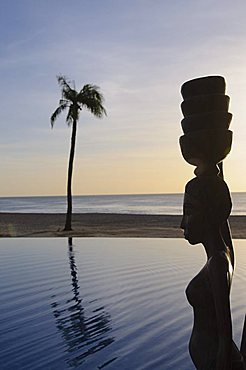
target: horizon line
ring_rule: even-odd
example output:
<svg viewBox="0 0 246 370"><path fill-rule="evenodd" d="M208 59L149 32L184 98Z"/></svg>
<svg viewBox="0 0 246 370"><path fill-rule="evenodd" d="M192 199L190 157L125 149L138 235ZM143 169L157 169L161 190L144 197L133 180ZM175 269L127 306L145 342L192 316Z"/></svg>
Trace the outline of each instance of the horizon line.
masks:
<svg viewBox="0 0 246 370"><path fill-rule="evenodd" d="M106 193L100 194L74 194L73 197L88 197L93 196L97 197L102 196L145 196L172 195L182 195L185 193L181 192L176 192L172 193L169 192L165 193L122 193L104 194ZM21 198L40 197L68 197L66 196L68 195L65 194L61 195L0 195L0 198ZM246 193L246 191L232 191L229 193Z"/></svg>

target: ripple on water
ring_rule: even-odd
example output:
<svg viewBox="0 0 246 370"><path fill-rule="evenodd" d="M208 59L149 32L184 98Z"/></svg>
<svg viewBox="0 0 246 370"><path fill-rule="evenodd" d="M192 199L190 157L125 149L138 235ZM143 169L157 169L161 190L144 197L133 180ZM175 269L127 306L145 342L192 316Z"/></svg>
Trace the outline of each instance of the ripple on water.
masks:
<svg viewBox="0 0 246 370"><path fill-rule="evenodd" d="M0 290L1 294L0 317L0 368L8 370L17 369L115 369L144 370L193 369L187 348L192 324L192 310L185 298L184 290L190 279L198 272L205 260L202 248L190 248L185 241L172 239L105 239L76 239L72 250L67 249L67 239L1 239L0 244ZM239 343L246 304L243 294L246 276L246 249L243 241L236 241L237 266L232 291L232 309L235 339Z"/></svg>

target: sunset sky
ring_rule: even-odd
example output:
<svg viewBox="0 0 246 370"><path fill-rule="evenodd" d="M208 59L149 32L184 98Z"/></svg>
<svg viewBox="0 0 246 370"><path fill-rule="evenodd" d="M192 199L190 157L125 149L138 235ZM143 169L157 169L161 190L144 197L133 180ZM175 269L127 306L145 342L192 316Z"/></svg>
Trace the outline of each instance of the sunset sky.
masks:
<svg viewBox="0 0 246 370"><path fill-rule="evenodd" d="M62 74L75 81L78 90L86 83L98 84L105 98L105 105L108 116L100 120L85 111L81 113L78 130L73 183L73 194L183 193L185 183L193 177L194 168L184 161L180 153L178 140L182 133L180 122L182 118L180 87L186 80L207 75L223 75L227 82L227 93L231 99L230 110L233 114L231 128L234 133L233 148L224 165L226 181L232 191L246 191L246 177L245 173L246 151L246 1L208 0L204 1L192 0L69 0L2 0L0 11L0 123L1 127L0 142L1 169L0 196L35 195L64 195L66 190L67 165L70 143L71 129L66 126L64 113L55 123L54 130L50 126L50 116L57 106L61 94L55 75Z"/></svg>

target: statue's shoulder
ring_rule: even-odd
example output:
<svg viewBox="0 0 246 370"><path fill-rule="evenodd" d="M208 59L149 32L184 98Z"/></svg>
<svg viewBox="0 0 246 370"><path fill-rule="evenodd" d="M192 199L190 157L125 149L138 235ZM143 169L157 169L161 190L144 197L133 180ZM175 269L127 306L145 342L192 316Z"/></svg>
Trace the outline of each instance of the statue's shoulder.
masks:
<svg viewBox="0 0 246 370"><path fill-rule="evenodd" d="M226 252L222 251L218 251L211 257L209 259L207 263L207 267L210 273L211 272L217 274L215 275L223 273L227 275L227 274L230 269L231 263Z"/></svg>

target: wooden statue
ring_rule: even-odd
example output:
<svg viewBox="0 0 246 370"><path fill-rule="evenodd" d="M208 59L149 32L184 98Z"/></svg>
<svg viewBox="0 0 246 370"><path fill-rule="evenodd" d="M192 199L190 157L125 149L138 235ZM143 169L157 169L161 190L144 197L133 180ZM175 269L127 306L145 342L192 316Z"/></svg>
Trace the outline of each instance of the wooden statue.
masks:
<svg viewBox="0 0 246 370"><path fill-rule="evenodd" d="M181 105L184 118L181 123L184 133L180 140L181 151L184 158L189 164L196 166L195 173L196 177L187 183L185 189L182 220L181 227L188 242L193 245L200 243L204 246L207 257L207 262L198 274L191 280L186 290L187 299L193 308L194 314L194 322L189 345L189 349L192 360L197 369L210 370L246 370L245 360L232 338L232 327L230 305L230 291L234 268L234 255L228 220L232 206L229 190L217 165L222 169L222 161L231 150L232 132L228 130L232 117L228 111L229 97L225 95L225 79L220 76L210 76L192 80L183 84L181 91L184 100Z"/></svg>

